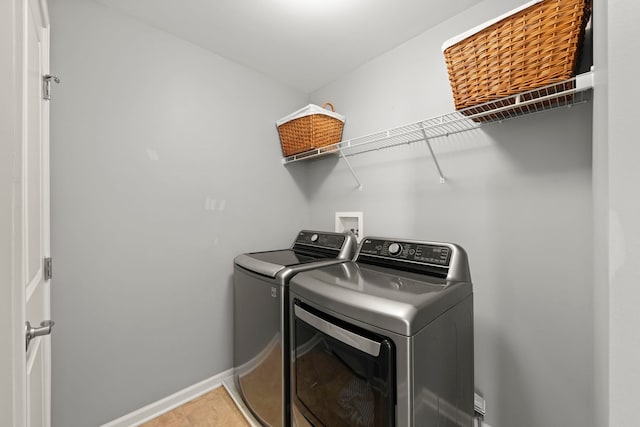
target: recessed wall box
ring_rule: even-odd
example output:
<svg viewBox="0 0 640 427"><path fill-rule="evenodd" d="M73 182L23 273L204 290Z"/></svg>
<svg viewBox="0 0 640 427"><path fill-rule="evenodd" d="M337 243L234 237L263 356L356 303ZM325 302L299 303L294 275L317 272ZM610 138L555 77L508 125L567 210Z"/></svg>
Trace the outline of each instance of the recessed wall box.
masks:
<svg viewBox="0 0 640 427"><path fill-rule="evenodd" d="M362 241L361 240L362 236L364 236L363 219L363 212L335 212L335 232L342 232L349 231L353 232L356 237L358 242Z"/></svg>

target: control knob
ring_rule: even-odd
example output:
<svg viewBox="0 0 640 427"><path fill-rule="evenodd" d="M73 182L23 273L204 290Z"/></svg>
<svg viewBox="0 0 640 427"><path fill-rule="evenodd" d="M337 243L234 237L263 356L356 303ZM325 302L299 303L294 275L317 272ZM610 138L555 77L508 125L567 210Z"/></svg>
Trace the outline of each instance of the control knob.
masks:
<svg viewBox="0 0 640 427"><path fill-rule="evenodd" d="M401 245L397 243L391 243L388 247L388 251L390 255L397 255L401 253L402 249Z"/></svg>
<svg viewBox="0 0 640 427"><path fill-rule="evenodd" d="M310 239L312 243L317 241L319 237L318 234L313 234Z"/></svg>

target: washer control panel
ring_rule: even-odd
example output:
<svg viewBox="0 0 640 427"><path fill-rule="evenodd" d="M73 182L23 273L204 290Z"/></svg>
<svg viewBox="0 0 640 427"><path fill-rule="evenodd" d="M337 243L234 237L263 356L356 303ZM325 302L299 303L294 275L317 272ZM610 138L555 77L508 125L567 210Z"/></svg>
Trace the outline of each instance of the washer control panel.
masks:
<svg viewBox="0 0 640 427"><path fill-rule="evenodd" d="M391 260L406 261L414 263L434 265L444 267L449 267L451 259L452 251L450 246L415 242L395 241L376 239L365 239L360 249L360 254L373 256L379 258L386 258Z"/></svg>
<svg viewBox="0 0 640 427"><path fill-rule="evenodd" d="M334 249L339 250L341 249L345 241L345 235L325 233L309 231L301 231L296 238L295 244L302 244Z"/></svg>

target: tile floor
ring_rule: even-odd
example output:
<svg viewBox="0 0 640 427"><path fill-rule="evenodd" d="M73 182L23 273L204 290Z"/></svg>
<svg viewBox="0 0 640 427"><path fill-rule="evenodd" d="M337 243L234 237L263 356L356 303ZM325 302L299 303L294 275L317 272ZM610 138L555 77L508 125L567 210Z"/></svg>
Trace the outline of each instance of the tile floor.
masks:
<svg viewBox="0 0 640 427"><path fill-rule="evenodd" d="M223 386L219 387L156 418L148 422L141 425L141 427L234 427L250 427L250 425L245 419Z"/></svg>

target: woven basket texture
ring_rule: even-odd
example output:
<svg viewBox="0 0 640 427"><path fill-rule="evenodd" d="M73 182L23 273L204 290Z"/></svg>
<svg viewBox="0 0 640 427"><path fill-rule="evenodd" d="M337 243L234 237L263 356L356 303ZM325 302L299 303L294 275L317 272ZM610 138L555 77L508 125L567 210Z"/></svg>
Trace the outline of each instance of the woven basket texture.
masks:
<svg viewBox="0 0 640 427"><path fill-rule="evenodd" d="M278 129L283 153L285 157L300 153L306 151L323 147L340 142L342 138L343 122L333 117L322 114L313 114L292 120L279 126Z"/></svg>
<svg viewBox="0 0 640 427"><path fill-rule="evenodd" d="M590 10L589 0L545 0L496 23L446 49L444 53L456 109L461 109L544 86L571 78L575 74L579 52Z"/></svg>

